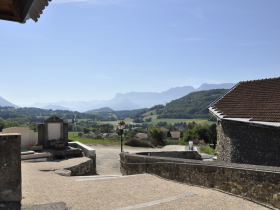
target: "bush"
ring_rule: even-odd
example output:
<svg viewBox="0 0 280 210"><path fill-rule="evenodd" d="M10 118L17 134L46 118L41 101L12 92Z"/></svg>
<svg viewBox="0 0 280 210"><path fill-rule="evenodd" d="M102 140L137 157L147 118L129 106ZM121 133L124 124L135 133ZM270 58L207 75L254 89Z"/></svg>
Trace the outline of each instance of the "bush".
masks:
<svg viewBox="0 0 280 210"><path fill-rule="evenodd" d="M166 145L178 145L180 141L178 140L165 140Z"/></svg>
<svg viewBox="0 0 280 210"><path fill-rule="evenodd" d="M125 142L124 144L128 146L137 147L152 147L150 148L154 147L148 142L143 140L139 140L134 138L132 139L131 139Z"/></svg>
<svg viewBox="0 0 280 210"><path fill-rule="evenodd" d="M166 144L165 140L164 142L165 135L166 135L164 131L163 132L160 128L154 127L150 129L149 129L148 133L150 137L152 137L153 141L152 139L151 143L154 147L159 146L165 146Z"/></svg>
<svg viewBox="0 0 280 210"><path fill-rule="evenodd" d="M81 133L80 131L78 134L79 137L83 135L82 131Z"/></svg>
<svg viewBox="0 0 280 210"><path fill-rule="evenodd" d="M205 153L211 155L215 154L214 153L214 149L210 148L212 147L207 146L203 146L201 149L200 153Z"/></svg>

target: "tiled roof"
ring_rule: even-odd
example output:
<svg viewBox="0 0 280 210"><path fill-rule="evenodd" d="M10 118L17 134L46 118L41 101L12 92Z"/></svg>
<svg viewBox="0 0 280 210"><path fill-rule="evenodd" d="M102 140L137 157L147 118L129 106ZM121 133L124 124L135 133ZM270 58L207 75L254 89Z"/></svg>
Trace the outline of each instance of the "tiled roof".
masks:
<svg viewBox="0 0 280 210"><path fill-rule="evenodd" d="M140 133L136 134L137 137L141 139L145 139L149 137L148 136L147 133Z"/></svg>
<svg viewBox="0 0 280 210"><path fill-rule="evenodd" d="M30 18L37 22L46 6L48 6L48 5L51 0L0 0L0 19L4 20L15 21L20 23L24 23Z"/></svg>
<svg viewBox="0 0 280 210"><path fill-rule="evenodd" d="M268 79L247 81L241 82L210 107L222 114L224 118L251 118L250 121L280 122L280 77Z"/></svg>
<svg viewBox="0 0 280 210"><path fill-rule="evenodd" d="M180 131L170 131L171 137L174 138L180 138Z"/></svg>

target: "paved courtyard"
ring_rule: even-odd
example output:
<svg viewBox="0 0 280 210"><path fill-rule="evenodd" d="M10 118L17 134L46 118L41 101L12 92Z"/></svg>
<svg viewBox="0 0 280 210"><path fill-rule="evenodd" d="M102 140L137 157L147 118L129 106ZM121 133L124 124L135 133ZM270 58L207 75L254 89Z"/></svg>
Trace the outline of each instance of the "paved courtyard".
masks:
<svg viewBox="0 0 280 210"><path fill-rule="evenodd" d="M47 162L22 162L22 182L23 196L22 205L31 205L57 202L62 201L71 209L91 210L100 209L183 209L245 209L267 209L267 208L239 197L215 190L166 180L156 176L147 174L143 175L124 176L120 176L118 155L121 147L113 146L91 145L96 149L97 157L97 168L98 176L78 177L66 177L56 174L53 170L72 165L81 162L86 159L85 157L72 159ZM137 152L143 149L124 147L124 151Z"/></svg>

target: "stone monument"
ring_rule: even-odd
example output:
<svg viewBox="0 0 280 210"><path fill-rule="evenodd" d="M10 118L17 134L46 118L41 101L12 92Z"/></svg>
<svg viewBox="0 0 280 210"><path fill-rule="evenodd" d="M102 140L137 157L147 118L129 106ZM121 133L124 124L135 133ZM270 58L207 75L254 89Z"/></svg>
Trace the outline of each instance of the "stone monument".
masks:
<svg viewBox="0 0 280 210"><path fill-rule="evenodd" d="M38 143L42 145L43 145L44 148L61 148L61 145L66 146L68 146L68 123L66 123L60 118L53 114L53 116L52 116L47 119L42 123L38 124L37 128L38 132Z"/></svg>

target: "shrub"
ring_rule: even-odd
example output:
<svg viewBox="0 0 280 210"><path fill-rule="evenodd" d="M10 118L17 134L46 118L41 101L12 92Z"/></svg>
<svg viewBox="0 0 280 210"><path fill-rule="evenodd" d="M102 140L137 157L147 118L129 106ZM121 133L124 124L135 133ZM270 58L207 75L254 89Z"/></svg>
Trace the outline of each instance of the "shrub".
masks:
<svg viewBox="0 0 280 210"><path fill-rule="evenodd" d="M124 144L128 146L137 147L154 147L148 142L143 140L139 140L134 138L132 139L131 139L125 142Z"/></svg>
<svg viewBox="0 0 280 210"><path fill-rule="evenodd" d="M83 135L82 131L81 133L80 131L78 134L79 137Z"/></svg>
<svg viewBox="0 0 280 210"><path fill-rule="evenodd" d="M150 129L149 128L148 134L154 139L151 142L152 145L156 147L156 146L160 145L158 146L164 146L167 144L164 141L165 135L166 135L164 131L163 132L160 128L154 127Z"/></svg>
<svg viewBox="0 0 280 210"><path fill-rule="evenodd" d="M203 146L200 151L201 153L205 153L211 155L215 154L214 153L214 149L210 148L212 147L207 146Z"/></svg>

